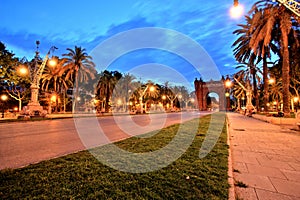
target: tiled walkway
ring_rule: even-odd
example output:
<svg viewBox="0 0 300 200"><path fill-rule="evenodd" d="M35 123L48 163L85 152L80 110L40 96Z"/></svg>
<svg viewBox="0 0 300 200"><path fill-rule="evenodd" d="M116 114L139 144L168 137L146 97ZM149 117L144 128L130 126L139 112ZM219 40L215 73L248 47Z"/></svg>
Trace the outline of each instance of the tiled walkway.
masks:
<svg viewBox="0 0 300 200"><path fill-rule="evenodd" d="M229 125L229 130L230 148L232 155L233 176L235 183L235 187L236 199L255 200L300 200L300 132L282 128L280 126L271 124L241 115L234 113L228 113Z"/></svg>

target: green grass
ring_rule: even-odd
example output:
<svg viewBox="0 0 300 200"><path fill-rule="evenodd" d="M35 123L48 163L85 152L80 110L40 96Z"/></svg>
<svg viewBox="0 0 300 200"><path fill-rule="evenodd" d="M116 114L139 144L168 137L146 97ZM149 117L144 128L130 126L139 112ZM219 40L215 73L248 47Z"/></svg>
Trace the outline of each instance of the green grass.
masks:
<svg viewBox="0 0 300 200"><path fill-rule="evenodd" d="M113 169L101 163L91 155L90 151L84 151L59 158L46 161L19 169L11 170L9 169L0 171L0 199L228 199L228 177L227 173L228 167L227 163L228 149L226 142L226 129L225 125L221 135L213 150L203 159L199 159L199 150L209 124L210 116L206 116L200 120L194 120L184 123L183 130L187 133L199 124L199 129L191 145L185 153L178 159L168 166L156 171L145 173L127 173ZM173 125L162 130L155 135L149 138L132 138L116 143L117 147L133 152L145 152L154 151L164 146L173 139L178 129L179 125Z"/></svg>

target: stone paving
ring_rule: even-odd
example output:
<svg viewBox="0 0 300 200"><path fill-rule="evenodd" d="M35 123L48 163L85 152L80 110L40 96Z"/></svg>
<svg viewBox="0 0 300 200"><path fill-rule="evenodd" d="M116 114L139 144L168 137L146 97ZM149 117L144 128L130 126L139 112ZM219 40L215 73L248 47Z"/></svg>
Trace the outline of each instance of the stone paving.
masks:
<svg viewBox="0 0 300 200"><path fill-rule="evenodd" d="M234 189L235 193L235 199L256 200L300 200L300 131L295 131L248 117L235 113L228 113L229 127L229 139L233 172L233 178L235 185Z"/></svg>

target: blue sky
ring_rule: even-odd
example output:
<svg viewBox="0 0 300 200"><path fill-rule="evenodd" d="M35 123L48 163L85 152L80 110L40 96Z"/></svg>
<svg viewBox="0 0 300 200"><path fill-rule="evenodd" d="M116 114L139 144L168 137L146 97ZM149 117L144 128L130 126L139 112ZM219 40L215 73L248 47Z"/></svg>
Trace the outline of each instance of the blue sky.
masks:
<svg viewBox="0 0 300 200"><path fill-rule="evenodd" d="M39 39L41 56L45 54L53 44L59 48L54 54L59 55L66 52L66 48L72 48L76 45L84 48L94 56L99 71L104 69L113 70L118 70L124 73L134 73L139 79L156 79L161 82L181 82L180 75L190 84L196 77L200 78L201 70L210 70L211 66L200 59L199 64L200 72L184 58L173 52L168 52L168 47L160 49L140 49L122 54L108 66L102 66L101 60L97 59L96 55L110 54L99 49L95 54L95 49L115 35L138 28L150 27L155 28L161 28L171 33L166 40L169 44L176 44L178 49L187 44L182 44L171 34L177 33L187 37L198 43L212 60L222 75L235 73L235 61L233 57L231 45L236 38L232 33L236 28L238 23L243 23L243 18L235 19L230 17L229 10L234 0L216 0L212 1L196 0L150 0L118 0L105 1L101 0L77 1L44 1L32 0L28 1L10 0L0 0L1 19L0 28L0 41L6 44L7 48L19 57L25 56L29 59L33 58L35 49L35 41ZM244 6L247 12L255 1L246 0L239 0ZM219 76L212 70L212 74L207 76L203 79L215 78ZM137 34L137 41L145 36ZM149 38L153 41L157 38ZM170 71L175 72L169 75Z"/></svg>

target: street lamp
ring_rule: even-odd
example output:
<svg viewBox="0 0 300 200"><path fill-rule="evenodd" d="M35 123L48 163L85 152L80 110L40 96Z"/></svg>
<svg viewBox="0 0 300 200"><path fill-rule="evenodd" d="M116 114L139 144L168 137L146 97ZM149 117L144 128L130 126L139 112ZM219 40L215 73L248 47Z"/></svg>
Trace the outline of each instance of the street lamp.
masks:
<svg viewBox="0 0 300 200"><path fill-rule="evenodd" d="M227 76L225 82L225 89L226 105L226 110L229 111L231 106L230 103L230 89L232 85L232 81L230 80L229 76Z"/></svg>
<svg viewBox="0 0 300 200"><path fill-rule="evenodd" d="M242 15L244 10L243 6L239 4L238 0L234 0L234 3L230 10L230 14L232 18L240 18Z"/></svg>
<svg viewBox="0 0 300 200"><path fill-rule="evenodd" d="M49 63L49 65L52 66L56 65L56 61L51 61L53 60L49 59L50 52L52 52L56 49L58 49L54 46L52 46L49 50L44 59L43 60L42 64L38 66L38 58L39 53L40 52L36 51L35 62L35 69L32 75L31 86L30 85L31 93L31 99L27 106L27 111L29 115L43 115L43 108L40 104L38 100L39 89L40 81L42 74L47 63L48 61ZM41 43L38 41L36 41L37 47L38 49L38 45Z"/></svg>
<svg viewBox="0 0 300 200"><path fill-rule="evenodd" d="M1 101L3 102L2 111L2 118L4 118L4 111L5 107L4 106L6 100L7 102L8 96L4 94L2 94L1 97Z"/></svg>

